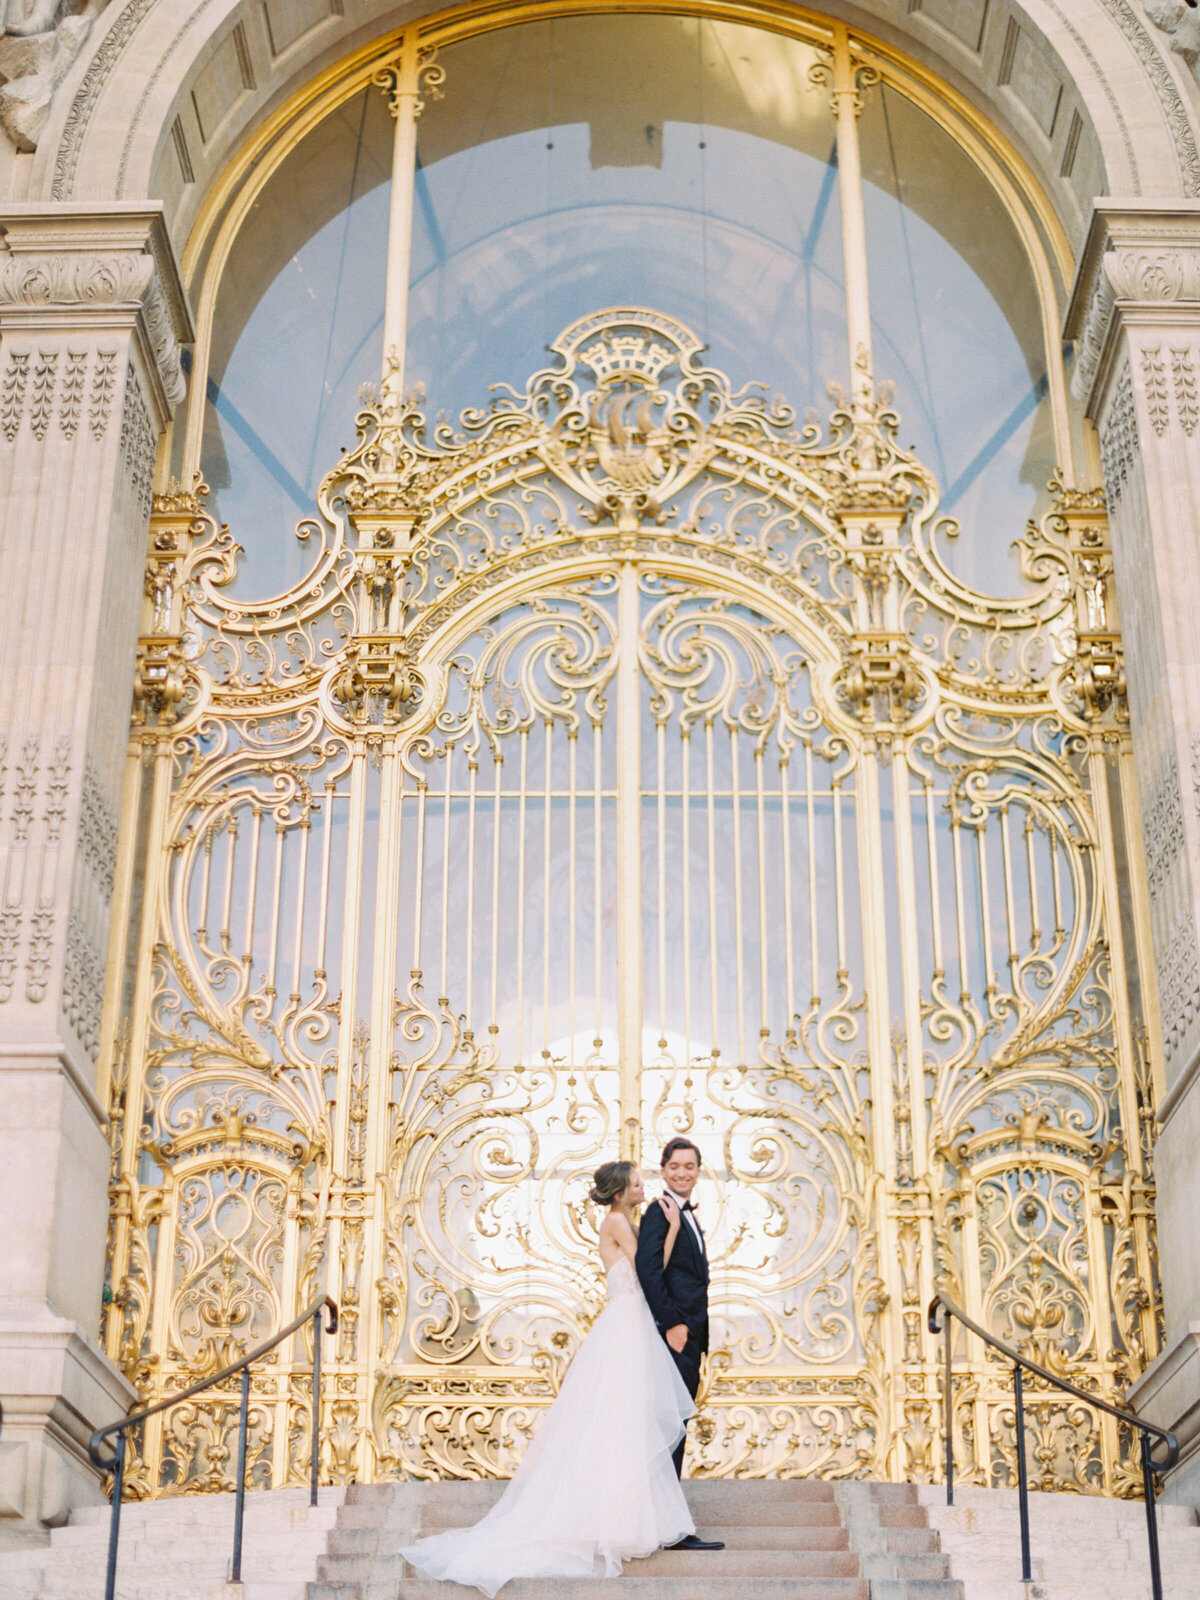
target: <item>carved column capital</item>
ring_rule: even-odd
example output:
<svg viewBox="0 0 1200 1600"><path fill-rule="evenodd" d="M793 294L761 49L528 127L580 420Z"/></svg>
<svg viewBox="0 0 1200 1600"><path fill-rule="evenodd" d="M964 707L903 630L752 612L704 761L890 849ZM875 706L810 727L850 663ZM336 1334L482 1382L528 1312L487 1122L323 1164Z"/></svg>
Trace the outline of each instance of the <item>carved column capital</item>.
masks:
<svg viewBox="0 0 1200 1600"><path fill-rule="evenodd" d="M85 204L53 206L11 203L0 209L0 335L16 330L70 329L125 322L136 328L148 388L160 410L160 428L186 393L180 346L194 337L189 310L159 205L143 203L96 208Z"/></svg>
<svg viewBox="0 0 1200 1600"><path fill-rule="evenodd" d="M1098 420L1105 405L1106 392L1121 364L1118 358L1121 325L1148 321L1177 328L1200 323L1200 201L1131 200L1098 202L1079 263L1065 324L1065 335L1076 342L1076 363L1071 387L1091 418Z"/></svg>

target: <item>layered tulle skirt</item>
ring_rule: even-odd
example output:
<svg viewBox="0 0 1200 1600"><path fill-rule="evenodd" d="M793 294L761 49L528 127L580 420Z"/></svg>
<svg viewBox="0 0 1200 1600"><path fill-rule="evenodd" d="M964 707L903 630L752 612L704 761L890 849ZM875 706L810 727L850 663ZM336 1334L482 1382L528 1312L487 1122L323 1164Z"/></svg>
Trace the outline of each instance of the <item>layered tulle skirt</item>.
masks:
<svg viewBox="0 0 1200 1600"><path fill-rule="evenodd" d="M627 1559L643 1557L695 1531L670 1455L682 1436L694 1405L656 1328L629 1262L622 1256L609 1275L610 1300L577 1353L517 1472L492 1510L475 1526L425 1537L402 1552L418 1574L477 1587L491 1598L510 1578L616 1576Z"/></svg>

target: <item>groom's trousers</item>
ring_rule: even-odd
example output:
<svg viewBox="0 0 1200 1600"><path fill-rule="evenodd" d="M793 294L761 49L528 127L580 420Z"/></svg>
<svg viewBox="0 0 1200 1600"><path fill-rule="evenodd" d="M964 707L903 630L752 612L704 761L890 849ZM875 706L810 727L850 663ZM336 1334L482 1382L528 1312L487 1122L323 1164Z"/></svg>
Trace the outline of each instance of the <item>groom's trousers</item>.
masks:
<svg viewBox="0 0 1200 1600"><path fill-rule="evenodd" d="M690 1395L694 1400L698 1391L700 1379L701 1347L699 1340L690 1334L682 1352L676 1352L668 1345L670 1353ZM677 1475L681 1478L686 1442L686 1434L679 1442L674 1451L672 1457Z"/></svg>

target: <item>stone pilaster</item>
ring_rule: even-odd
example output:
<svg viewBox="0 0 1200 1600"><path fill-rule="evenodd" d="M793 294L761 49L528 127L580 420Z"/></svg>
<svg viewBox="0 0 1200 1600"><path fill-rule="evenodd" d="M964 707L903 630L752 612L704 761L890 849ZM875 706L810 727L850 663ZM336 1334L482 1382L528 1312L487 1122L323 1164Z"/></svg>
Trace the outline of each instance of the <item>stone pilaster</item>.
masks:
<svg viewBox="0 0 1200 1600"><path fill-rule="evenodd" d="M1145 850L1163 1066L1155 1160L1159 1249L1166 1327L1165 1350L1134 1390L1131 1403L1185 1439L1185 1456L1170 1485L1171 1497L1200 1504L1200 1036L1200 202L1106 201L1098 202L1079 269L1065 331L1078 342L1074 387L1099 433L1122 625L1132 735Z"/></svg>
<svg viewBox="0 0 1200 1600"><path fill-rule="evenodd" d="M104 1110L93 1088L110 925L121 771L127 735L157 441L184 389L178 345L191 334L186 305L159 210L146 205L9 207L0 212L0 824L0 1208L6 1241L0 1262L0 1393L6 1413L0 1447L0 1532L62 1520L72 1504L100 1496L84 1450L90 1430L128 1407L131 1389L98 1349L110 1172Z"/></svg>

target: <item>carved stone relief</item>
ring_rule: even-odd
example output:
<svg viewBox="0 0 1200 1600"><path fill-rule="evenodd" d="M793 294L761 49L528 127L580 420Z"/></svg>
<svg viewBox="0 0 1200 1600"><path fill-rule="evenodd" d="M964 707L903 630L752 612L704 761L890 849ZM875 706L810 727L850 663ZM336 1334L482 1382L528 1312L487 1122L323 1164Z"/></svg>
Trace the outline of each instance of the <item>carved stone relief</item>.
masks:
<svg viewBox="0 0 1200 1600"><path fill-rule="evenodd" d="M1177 758L1172 750L1145 809L1143 823L1148 885L1152 901L1159 901L1185 847L1186 841Z"/></svg>
<svg viewBox="0 0 1200 1600"><path fill-rule="evenodd" d="M23 957L24 999L39 1004L48 992L56 928L61 920L58 903L60 854L66 833L70 798L71 736L64 732L51 739L32 731L16 740L0 735L0 1004L12 999Z"/></svg>
<svg viewBox="0 0 1200 1600"><path fill-rule="evenodd" d="M1082 323L1076 336L1076 361L1071 384L1073 395L1082 402L1088 402L1106 342L1117 301L1160 304L1200 300L1200 252L1188 247L1156 246L1107 248L1093 267Z"/></svg>
<svg viewBox="0 0 1200 1600"><path fill-rule="evenodd" d="M0 124L17 149L27 152L35 150L47 118L52 97L80 53L108 0L0 0Z"/></svg>
<svg viewBox="0 0 1200 1600"><path fill-rule="evenodd" d="M156 437L136 376L130 371L126 382L119 447L126 480L131 488L143 518L149 518L153 493L153 475L155 460Z"/></svg>
<svg viewBox="0 0 1200 1600"><path fill-rule="evenodd" d="M26 420L33 438L40 444L54 435L55 420L63 438L72 442L85 422L94 440L100 442L108 430L118 379L118 351L109 348L92 353L81 349L47 350L9 346L0 381L0 437L13 444ZM139 402L146 427L150 426L144 402Z"/></svg>
<svg viewBox="0 0 1200 1600"><path fill-rule="evenodd" d="M79 826L79 852L91 875L98 891L106 903L112 899L118 836L118 826L115 814L93 765L89 762L84 765Z"/></svg>
<svg viewBox="0 0 1200 1600"><path fill-rule="evenodd" d="M1194 922L1189 911L1173 929L1156 961L1165 1059L1170 1062L1190 1033L1193 1025L1200 1013L1200 959L1198 955Z"/></svg>
<svg viewBox="0 0 1200 1600"><path fill-rule="evenodd" d="M57 254L19 251L0 257L0 305L31 307L75 305L92 309L104 306L141 303L145 325L167 401L174 407L187 393L178 339L160 284L157 263L151 254L70 252Z"/></svg>
<svg viewBox="0 0 1200 1600"><path fill-rule="evenodd" d="M1149 80L1166 117L1175 149L1184 193L1194 195L1200 192L1200 156L1192 129L1192 119L1165 61L1129 0L1103 0L1104 6L1123 34ZM1191 46L1192 30L1173 17L1176 4L1181 12L1189 9L1186 0L1143 0L1143 8L1152 23L1172 39L1171 48L1186 59Z"/></svg>
<svg viewBox="0 0 1200 1600"><path fill-rule="evenodd" d="M68 919L61 1004L63 1014L92 1060L98 1056L104 980L104 963L92 944L80 918L73 911Z"/></svg>
<svg viewBox="0 0 1200 1600"><path fill-rule="evenodd" d="M1169 422L1169 412L1166 379L1160 346L1142 350L1140 357L1147 412L1154 432L1159 438L1165 435Z"/></svg>
<svg viewBox="0 0 1200 1600"><path fill-rule="evenodd" d="M1113 399L1101 435L1101 452L1105 486L1110 506L1114 508L1122 496L1139 447L1137 426L1133 405L1132 383L1129 367L1126 363L1117 383Z"/></svg>

